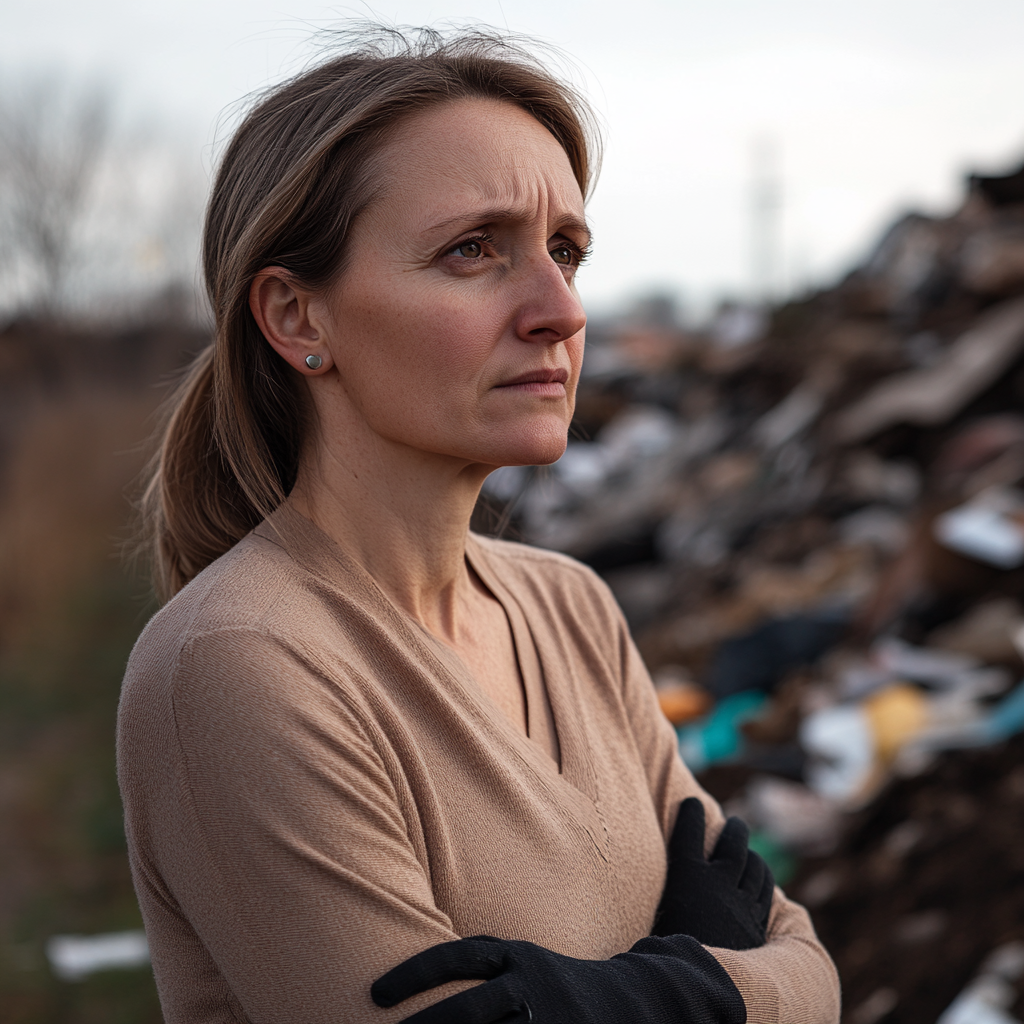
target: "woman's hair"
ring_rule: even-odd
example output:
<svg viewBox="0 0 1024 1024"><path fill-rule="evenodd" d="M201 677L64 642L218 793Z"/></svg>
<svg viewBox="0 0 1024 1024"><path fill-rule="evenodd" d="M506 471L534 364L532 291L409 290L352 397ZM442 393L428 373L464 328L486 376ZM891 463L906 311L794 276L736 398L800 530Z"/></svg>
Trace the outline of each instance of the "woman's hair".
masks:
<svg viewBox="0 0 1024 1024"><path fill-rule="evenodd" d="M324 287L343 270L349 233L355 218L373 201L380 176L375 158L404 117L442 103L470 97L502 99L528 112L560 142L585 196L594 174L598 139L590 109L574 88L557 78L517 41L478 29L445 35L426 28L404 32L376 27L347 32L348 48L265 93L243 119L221 160L206 212L203 243L203 275L215 318L215 341L199 355L170 401L168 417L142 500L142 513L158 594L167 599L277 508L293 487L311 418L304 380L266 342L249 308L249 290L256 273L269 266L282 266L309 287Z"/></svg>

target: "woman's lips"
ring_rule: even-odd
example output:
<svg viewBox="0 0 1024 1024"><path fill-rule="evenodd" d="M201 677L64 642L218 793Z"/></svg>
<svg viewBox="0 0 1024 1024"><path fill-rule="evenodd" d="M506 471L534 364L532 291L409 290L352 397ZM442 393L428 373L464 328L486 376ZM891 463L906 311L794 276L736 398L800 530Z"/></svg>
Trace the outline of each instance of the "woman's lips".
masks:
<svg viewBox="0 0 1024 1024"><path fill-rule="evenodd" d="M497 388L542 396L561 397L565 396L565 386L569 375L566 369L542 369L526 372L497 386Z"/></svg>

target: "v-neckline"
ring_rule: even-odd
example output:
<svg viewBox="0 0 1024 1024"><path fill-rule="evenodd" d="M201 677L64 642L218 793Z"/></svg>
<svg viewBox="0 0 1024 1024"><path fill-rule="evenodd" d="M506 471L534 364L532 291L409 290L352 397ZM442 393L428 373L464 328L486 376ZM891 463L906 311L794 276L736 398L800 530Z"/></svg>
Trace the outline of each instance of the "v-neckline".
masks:
<svg viewBox="0 0 1024 1024"><path fill-rule="evenodd" d="M534 633L512 589L506 586L485 547L486 540L467 533L465 558L507 612L517 653L531 651L536 659L537 678L542 684L551 710L560 763L556 764L549 754L517 727L482 689L457 654L394 603L366 570L353 561L337 542L306 517L286 503L254 531L288 552L291 557L334 589L344 593L346 576L363 594L363 598L411 639L417 638L424 653L433 658L458 688L458 699L487 732L503 737L553 794L560 793L557 803L573 807L575 820L586 829L602 859L609 859L608 833L600 809L598 780L589 740L586 701L571 665L564 665L535 642ZM328 571L325 559L337 567L340 577Z"/></svg>
<svg viewBox="0 0 1024 1024"><path fill-rule="evenodd" d="M588 738L586 701L570 666L557 665L557 658L547 654L537 642L517 598L501 577L501 572L487 552L484 539L467 533L465 558L507 612L520 665L528 659L523 652L532 652L537 661L537 677L549 702L559 757L557 764L540 745L522 732L475 681L461 657L392 601L367 571L352 560L340 545L320 527L286 502L255 530L259 535L289 552L290 556L334 589L343 590L346 576L394 625L423 646L460 688L463 705L485 728L503 736L540 777L551 783L576 806L602 857L607 857L607 840L600 814L597 775ZM328 569L324 558L338 566L340 577Z"/></svg>
<svg viewBox="0 0 1024 1024"><path fill-rule="evenodd" d="M578 822L585 828L602 858L609 858L609 837L600 806L598 774L592 760L592 751L588 736L588 716L585 699L579 691L580 681L576 678L571 665L559 665L562 671L556 685L550 686L545 682L553 677L551 661L537 643L525 613L511 588L506 586L480 538L469 534L465 558L506 610L518 650L530 650L535 657L537 677L549 702L561 762L557 766L548 753L514 726L495 703L476 685L481 700L493 706L494 712L489 718L500 717L503 732L515 737L516 747L528 755L528 760L540 777L562 783L556 787L574 808ZM480 704L479 711L484 712L486 705ZM454 659L461 665L461 661L451 652Z"/></svg>
<svg viewBox="0 0 1024 1024"><path fill-rule="evenodd" d="M467 544L465 556L467 564L502 609L509 627L524 693L526 707L527 729L526 735L509 720L508 725L541 756L548 767L553 767L557 774L562 775L564 756L559 727L534 638L520 606L500 581L481 560L473 557L471 542ZM555 756L536 738L549 727ZM486 693L474 677L476 685L504 719L508 717ZM455 656L472 679L472 674L461 659ZM547 717L545 710L550 711L550 722L542 721Z"/></svg>

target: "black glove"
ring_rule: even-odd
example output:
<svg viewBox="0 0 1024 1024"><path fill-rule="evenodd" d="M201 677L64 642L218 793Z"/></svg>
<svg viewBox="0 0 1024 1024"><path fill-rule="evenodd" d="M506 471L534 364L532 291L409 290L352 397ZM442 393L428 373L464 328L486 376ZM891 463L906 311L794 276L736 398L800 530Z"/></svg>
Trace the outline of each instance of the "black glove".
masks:
<svg viewBox="0 0 1024 1024"><path fill-rule="evenodd" d="M744 1001L724 968L698 943L686 935L642 939L627 952L602 961L581 960L555 953L532 943L481 936L440 944L415 955L376 980L370 991L376 1005L389 1008L414 995L450 981L481 979L486 981L405 1018L402 1024L484 1024L524 1022L539 1024L741 1024L747 1021Z"/></svg>
<svg viewBox="0 0 1024 1024"><path fill-rule="evenodd" d="M665 887L652 934L661 936L683 934L691 936L704 945L738 950L763 946L774 890L774 878L762 858L748 848L749 828L737 817L727 819L709 860L704 857L705 820L703 803L692 796L681 803L676 824L668 845L669 864Z"/></svg>

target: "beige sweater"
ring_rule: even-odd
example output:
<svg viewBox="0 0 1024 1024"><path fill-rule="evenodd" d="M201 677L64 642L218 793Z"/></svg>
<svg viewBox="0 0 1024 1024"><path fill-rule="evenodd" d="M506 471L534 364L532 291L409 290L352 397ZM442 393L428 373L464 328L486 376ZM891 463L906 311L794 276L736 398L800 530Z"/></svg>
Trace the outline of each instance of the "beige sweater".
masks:
<svg viewBox="0 0 1024 1024"><path fill-rule="evenodd" d="M678 756L674 732L659 711L650 681L610 593L591 571L568 558L515 544L470 537L466 557L509 615L527 695L531 736L550 700L560 761L515 728L478 686L455 654L392 605L373 581L310 522L286 506L206 570L155 616L139 639L128 666L119 715L118 758L131 862L166 1020L172 1024L242 1021L264 1024L389 1024L459 988L451 984L384 1011L369 1000L370 982L414 953L437 943L481 933L531 941L572 957L606 959L648 935L666 874L665 843L679 800L696 793L708 807L710 844L723 823L720 808L700 789ZM745 952L711 949L744 995L751 1024L829 1024L839 1019L837 974L803 910L776 890L766 946Z"/></svg>

